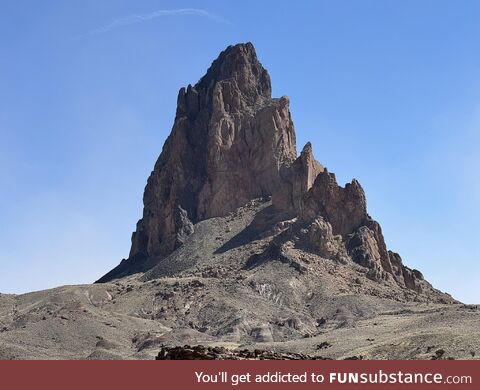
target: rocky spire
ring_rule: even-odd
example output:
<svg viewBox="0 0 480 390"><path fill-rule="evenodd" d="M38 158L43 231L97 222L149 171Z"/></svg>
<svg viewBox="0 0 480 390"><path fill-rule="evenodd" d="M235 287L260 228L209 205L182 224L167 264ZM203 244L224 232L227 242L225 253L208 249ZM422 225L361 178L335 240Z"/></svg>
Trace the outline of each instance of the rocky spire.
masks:
<svg viewBox="0 0 480 390"><path fill-rule="evenodd" d="M195 85L180 89L174 125L146 185L143 201L144 205L143 216L138 222L134 233L129 257L98 281L102 282L150 269L183 244L186 238L193 233L197 222L213 217L224 216L255 198L272 196L273 209L279 214L296 222L271 242L275 248L289 247L288 241L303 250L313 250L318 256L344 262L352 261L367 269L369 278L380 281L392 279L403 288L419 291L425 284L420 272L405 267L398 254L388 251L379 224L368 215L365 194L360 184L355 180L343 187L337 184L336 177L316 161L309 142L296 158L295 134L287 97L272 99L270 77L258 60L253 45L247 43L228 47L212 64L203 78ZM283 252L267 249L265 256Z"/></svg>
<svg viewBox="0 0 480 390"><path fill-rule="evenodd" d="M272 99L270 77L258 60L253 44L248 43L227 47L212 64L203 78L195 85L179 89L176 116L172 131L166 142L145 187L143 217L139 221L132 237L132 243L129 258L99 280L105 281L132 273L144 271L180 246L188 235L194 231L194 224L207 218L224 215L247 203L251 199L270 195L278 188L280 180L280 167L296 159L295 133L289 110L289 98Z"/></svg>
<svg viewBox="0 0 480 390"><path fill-rule="evenodd" d="M318 174L324 171L324 167L314 158L311 144L309 141L304 147L299 157L291 164L285 164L280 171L281 177L281 183L278 191L273 194L272 201L274 206L278 209L290 213L294 216L300 214L303 204L303 197L312 186Z"/></svg>

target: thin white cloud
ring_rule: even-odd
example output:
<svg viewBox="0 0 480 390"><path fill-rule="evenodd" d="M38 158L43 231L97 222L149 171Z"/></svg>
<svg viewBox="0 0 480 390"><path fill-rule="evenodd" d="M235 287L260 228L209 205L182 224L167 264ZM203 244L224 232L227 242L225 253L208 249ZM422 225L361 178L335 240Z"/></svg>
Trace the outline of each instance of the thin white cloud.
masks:
<svg viewBox="0 0 480 390"><path fill-rule="evenodd" d="M95 35L107 32L113 29L143 22L167 16L186 16L190 15L208 18L220 23L230 24L230 22L214 14L202 9L188 8L183 9L159 10L150 13L137 15L131 15L115 20L109 24L95 29L89 32L88 35Z"/></svg>

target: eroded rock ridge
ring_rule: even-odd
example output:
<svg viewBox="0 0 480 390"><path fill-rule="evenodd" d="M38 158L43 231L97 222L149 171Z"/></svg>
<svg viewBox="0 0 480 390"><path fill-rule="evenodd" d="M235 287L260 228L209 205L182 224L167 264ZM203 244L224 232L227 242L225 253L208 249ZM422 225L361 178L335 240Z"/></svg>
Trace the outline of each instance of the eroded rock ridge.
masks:
<svg viewBox="0 0 480 390"><path fill-rule="evenodd" d="M315 159L309 142L297 158L295 132L289 109L288 97L272 98L270 77L258 60L253 44L247 43L229 47L221 53L198 83L179 90L176 115L172 129L145 187L143 217L139 220L132 236L132 244L129 257L98 281L103 282L135 273L149 270L182 245L194 231L196 223L210 218L225 216L253 199L271 197L274 210L286 220L285 228L272 242L265 255L279 254L293 247L315 253L321 257L345 263L351 261L367 269L366 276L377 281L392 279L401 287L422 292L423 277L421 273L404 266L399 255L387 250L380 225L368 215L365 194L359 182L354 179L343 187L338 185L334 174L330 172Z"/></svg>

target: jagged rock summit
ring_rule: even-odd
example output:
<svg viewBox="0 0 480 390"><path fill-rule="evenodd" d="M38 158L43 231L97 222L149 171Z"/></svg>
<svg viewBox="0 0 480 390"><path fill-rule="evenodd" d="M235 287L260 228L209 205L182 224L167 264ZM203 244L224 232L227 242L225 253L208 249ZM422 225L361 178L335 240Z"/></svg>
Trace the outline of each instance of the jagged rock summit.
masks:
<svg viewBox="0 0 480 390"><path fill-rule="evenodd" d="M144 195L144 213L133 236L130 257L100 280L105 281L136 272L144 271L179 247L193 230L195 223L213 217L223 216L255 198L269 196L278 188L280 181L280 167L291 162L296 158L295 133L288 106L288 98L272 99L270 77L258 60L253 45L248 43L227 47L212 64L203 78L195 85L180 89L177 101L177 111L172 131L148 180Z"/></svg>
<svg viewBox="0 0 480 390"><path fill-rule="evenodd" d="M335 176L314 159L311 143L307 144L297 158L294 126L290 114L288 97L272 98L270 77L258 60L253 44L248 43L230 46L220 54L197 84L179 90L174 125L146 185L144 196L144 212L133 235L130 256L98 281L103 282L154 269L163 269L162 263L185 243L194 232L199 222L215 217L224 217L255 199L271 200L268 219L277 221L277 229L272 230L268 224L256 222L257 233L272 238L265 249L248 260L248 265L271 258L295 258L294 250L309 252L321 257L345 264L352 263L365 268L367 278L378 282L385 281L435 300L449 300L448 296L435 291L424 280L422 274L403 265L399 255L387 250L379 224L368 215L365 194L360 184L355 180L343 187L337 184ZM152 274L161 277L163 271Z"/></svg>

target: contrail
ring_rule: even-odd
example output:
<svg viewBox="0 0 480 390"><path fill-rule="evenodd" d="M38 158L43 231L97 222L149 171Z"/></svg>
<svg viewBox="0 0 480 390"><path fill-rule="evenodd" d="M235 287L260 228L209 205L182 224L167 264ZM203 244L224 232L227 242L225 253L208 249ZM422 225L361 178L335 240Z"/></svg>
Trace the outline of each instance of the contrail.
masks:
<svg viewBox="0 0 480 390"><path fill-rule="evenodd" d="M116 28L143 22L165 16L175 16L194 15L209 18L218 22L226 24L230 24L230 22L222 18L203 9L186 8L184 9L158 10L147 14L135 15L131 15L123 18L117 19L107 25L95 29L89 32L88 35L94 35L104 33Z"/></svg>

